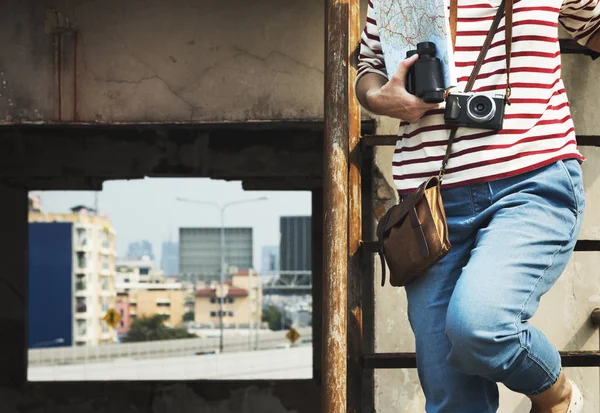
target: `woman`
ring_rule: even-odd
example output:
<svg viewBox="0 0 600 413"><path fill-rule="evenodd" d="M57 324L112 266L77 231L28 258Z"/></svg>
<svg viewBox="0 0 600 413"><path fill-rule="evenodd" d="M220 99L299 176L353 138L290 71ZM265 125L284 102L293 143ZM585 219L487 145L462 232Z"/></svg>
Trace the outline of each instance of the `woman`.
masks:
<svg viewBox="0 0 600 413"><path fill-rule="evenodd" d="M458 130L442 188L452 248L449 254L419 279L406 287L410 322L416 339L418 373L426 398L426 408L429 413L472 413L495 412L498 408L498 382L531 398L533 413L582 413L583 398L577 387L565 377L558 352L543 334L528 322L538 308L540 299L557 281L570 258L580 230L585 203L580 164L584 159L577 149L574 128L561 75L558 24L562 25L582 44L599 51L600 0L522 0L515 3L511 76L512 94L501 132L464 127ZM362 106L374 114L400 119L400 132L392 166L395 183L400 196L411 193L428 177L437 175L446 149L449 127L444 122L443 105L427 104L406 91L404 84L407 71L419 56L414 56L402 62L395 73L386 73L386 51L379 36L390 27L379 22L390 9L390 2L411 5L425 0L371 0L361 44L356 94ZM457 34L454 58L459 90L463 90L501 0L459 0ZM474 91L503 91L506 84L506 66L503 23L502 20L474 87Z"/></svg>

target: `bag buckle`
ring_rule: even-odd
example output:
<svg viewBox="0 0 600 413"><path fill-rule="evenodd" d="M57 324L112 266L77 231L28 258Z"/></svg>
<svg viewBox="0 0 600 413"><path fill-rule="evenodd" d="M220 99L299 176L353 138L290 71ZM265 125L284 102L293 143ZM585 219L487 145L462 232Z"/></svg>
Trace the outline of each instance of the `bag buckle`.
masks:
<svg viewBox="0 0 600 413"><path fill-rule="evenodd" d="M438 175L438 179L439 183L441 183L445 174L445 167L442 167L439 172Z"/></svg>

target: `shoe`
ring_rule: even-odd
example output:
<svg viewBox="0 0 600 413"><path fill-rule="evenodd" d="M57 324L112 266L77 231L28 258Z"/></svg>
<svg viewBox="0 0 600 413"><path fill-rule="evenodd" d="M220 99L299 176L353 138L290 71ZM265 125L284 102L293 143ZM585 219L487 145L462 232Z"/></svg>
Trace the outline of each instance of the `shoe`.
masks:
<svg viewBox="0 0 600 413"><path fill-rule="evenodd" d="M579 389L575 383L570 380L569 381L572 387L572 395L570 403L566 413L582 413L583 409L583 397Z"/></svg>

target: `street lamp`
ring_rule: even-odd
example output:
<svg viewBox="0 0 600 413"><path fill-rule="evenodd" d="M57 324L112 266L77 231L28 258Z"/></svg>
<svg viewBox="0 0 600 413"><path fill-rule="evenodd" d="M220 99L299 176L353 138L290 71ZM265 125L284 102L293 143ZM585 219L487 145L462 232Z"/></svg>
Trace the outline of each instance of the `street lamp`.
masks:
<svg viewBox="0 0 600 413"><path fill-rule="evenodd" d="M218 208L220 211L220 291L221 297L219 297L219 310L220 334L219 349L222 354L224 347L223 343L224 331L223 314L224 288L225 280L224 282L225 274L225 239L224 234L225 230L224 223L224 216L225 210L231 206L240 204L267 200L269 198L265 197L235 201L221 205L215 202L190 199L179 197L175 199L180 202L184 202L212 206Z"/></svg>

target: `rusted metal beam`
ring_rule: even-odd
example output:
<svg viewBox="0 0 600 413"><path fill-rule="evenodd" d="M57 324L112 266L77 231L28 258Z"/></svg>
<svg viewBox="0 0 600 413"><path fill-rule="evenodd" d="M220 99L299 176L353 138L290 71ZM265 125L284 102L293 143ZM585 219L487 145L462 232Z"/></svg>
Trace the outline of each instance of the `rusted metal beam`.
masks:
<svg viewBox="0 0 600 413"><path fill-rule="evenodd" d="M600 53L594 51L579 44L576 40L572 39L559 39L561 54L579 54L589 56L594 60L600 56Z"/></svg>
<svg viewBox="0 0 600 413"><path fill-rule="evenodd" d="M574 251L579 252L600 252L600 240L578 240L575 246ZM379 243L376 241L365 241L361 243L363 251L367 253L374 253L378 252L379 248Z"/></svg>
<svg viewBox="0 0 600 413"><path fill-rule="evenodd" d="M365 254L361 246L360 250L362 269L361 275L362 279L361 299L362 311L362 335L361 366L362 368L362 354L375 352L375 288L373 280L374 268L374 257L369 254ZM369 148L361 153L361 186L362 192L361 196L362 206L362 231L363 237L371 237L374 232L375 212L373 184L374 180L373 169L375 154L374 148ZM375 397L374 374L373 370L362 369L362 412L375 412L374 401Z"/></svg>
<svg viewBox="0 0 600 413"><path fill-rule="evenodd" d="M311 236L312 240L311 248L312 254L312 286L313 308L312 314L313 320L312 324L313 328L313 377L321 387L322 383L323 372L322 365L323 343L323 320L322 316L323 300L323 188L313 189L311 198L312 204Z"/></svg>
<svg viewBox="0 0 600 413"><path fill-rule="evenodd" d="M364 369L395 369L400 368L409 369L416 368L416 358L415 353L380 353L376 354L365 354L362 359ZM560 352L563 367L596 367L600 366L600 352L596 351L568 351Z"/></svg>
<svg viewBox="0 0 600 413"><path fill-rule="evenodd" d="M363 370L361 364L361 356L363 352L363 336L362 273L363 269L360 251L360 242L362 238L362 205L361 188L360 107L356 98L353 86L356 78L357 70L357 55L353 52L359 48L361 30L360 25L360 5L358 0L349 0L348 46L347 53L349 57L347 86L349 99L348 105L349 121L349 189L348 234L348 327L347 337L348 353L347 375L348 379L347 388L347 413L362 413L363 401Z"/></svg>
<svg viewBox="0 0 600 413"><path fill-rule="evenodd" d="M362 138L361 142L363 149L367 147L382 146L395 146L398 139L398 135L366 135Z"/></svg>
<svg viewBox="0 0 600 413"><path fill-rule="evenodd" d="M346 389L347 381L347 283L348 249L348 167L350 123L349 114L349 87L348 83L349 57L348 48L349 4L357 0L325 0L325 103L324 107L325 127L324 156L325 160L324 181L324 226L323 323L323 348L322 363L323 373L321 409L323 413L345 413L347 405Z"/></svg>
<svg viewBox="0 0 600 413"><path fill-rule="evenodd" d="M578 240L575 246L575 251L582 252L589 252L600 251L600 240Z"/></svg>
<svg viewBox="0 0 600 413"><path fill-rule="evenodd" d="M367 147L376 146L395 146L398 139L398 135L366 135L362 138L361 142L363 149ZM596 135L577 135L577 142L579 146L585 146L600 147L600 136Z"/></svg>

